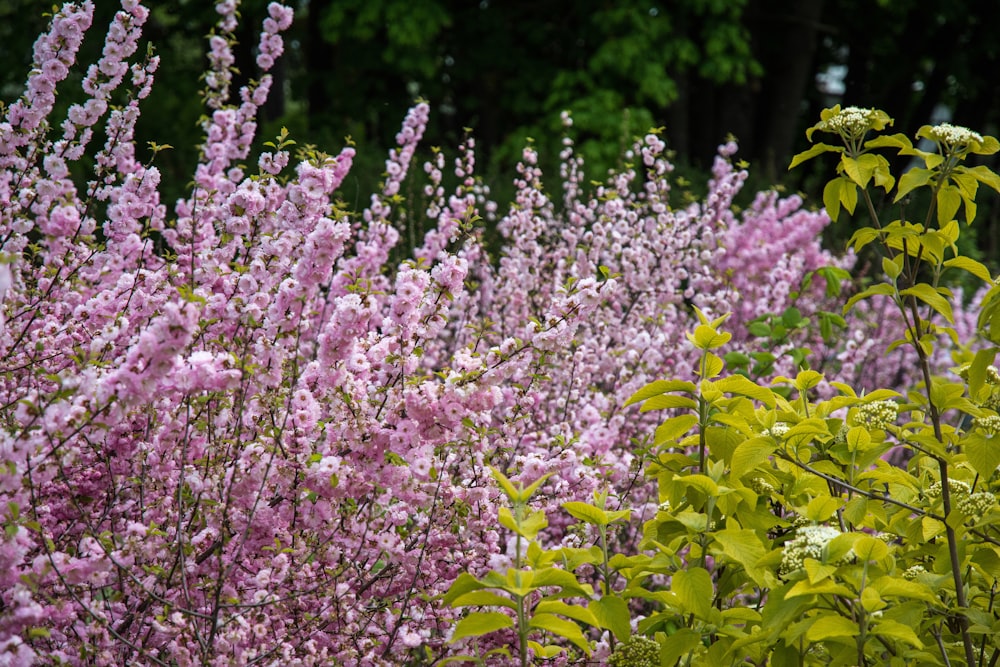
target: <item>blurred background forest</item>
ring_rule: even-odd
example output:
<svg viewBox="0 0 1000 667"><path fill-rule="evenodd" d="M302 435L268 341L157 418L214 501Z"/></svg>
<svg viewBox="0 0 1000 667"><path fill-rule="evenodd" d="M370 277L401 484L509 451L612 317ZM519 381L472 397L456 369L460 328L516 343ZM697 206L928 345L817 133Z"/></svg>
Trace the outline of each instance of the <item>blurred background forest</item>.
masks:
<svg viewBox="0 0 1000 667"><path fill-rule="evenodd" d="M419 97L429 101L434 111L424 145L452 150L468 127L476 138L480 172L501 198L527 136L534 139L554 186L561 133L560 111L571 110L578 148L588 159L588 174L595 179L617 164L633 137L660 126L682 172L695 178L708 170L717 145L731 134L741 142L738 157L749 162L755 188L779 185L812 194L833 165L817 159L812 169L785 170L791 156L806 147L804 133L824 107L837 103L882 108L897 120L894 129L912 135L921 125L946 120L995 136L1000 110L1000 42L984 17L993 13L994 0L617 0L291 0L297 15L275 74L279 80L263 113L262 141L287 126L296 142L336 154L349 134L359 151L352 183L360 206L379 179L385 154L408 107ZM176 147L156 157L168 185L168 202L183 192L196 160L206 37L215 21L214 3L204 0L157 0L144 34L162 58L155 88L143 108L139 144L151 140ZM47 24L39 0L1 0L0 13L0 98L9 102L21 93L35 37ZM236 83L257 77L253 48L269 0L242 1ZM992 195L982 196L977 241L982 259L997 258L1000 209ZM99 56L104 30L118 3L96 0L97 16L82 59L93 63ZM59 89L66 104L72 99L76 80Z"/></svg>

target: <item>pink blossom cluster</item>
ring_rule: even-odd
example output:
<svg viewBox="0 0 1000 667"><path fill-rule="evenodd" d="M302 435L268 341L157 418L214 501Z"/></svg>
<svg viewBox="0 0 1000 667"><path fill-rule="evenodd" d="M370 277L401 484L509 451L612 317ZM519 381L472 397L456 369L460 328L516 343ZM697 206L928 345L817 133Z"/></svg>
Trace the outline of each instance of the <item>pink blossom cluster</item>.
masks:
<svg viewBox="0 0 1000 667"><path fill-rule="evenodd" d="M105 51L83 80L88 99L59 124L51 118L55 85L66 77L93 12L92 4L67 4L38 42L24 97L8 107L0 129L0 454L0 664L179 665L396 665L447 656L455 612L434 601L461 574L509 565L513 547L495 520L501 497L486 466L527 482L553 472L537 497L553 519L546 540L570 542L559 502L588 499L600 488L641 517L650 500L641 465L655 423L621 407L632 392L653 379L692 376L693 353L683 333L695 323L690 303L713 315L735 312L737 329L756 313L781 311L807 271L836 260L817 245L825 215L804 211L800 199L763 193L739 216L732 205L747 176L729 162L736 145L721 146L706 199L692 202L673 190L664 141L653 132L637 141L625 166L590 193L571 139L564 140L560 203L549 196L535 150L527 147L518 168L514 201L501 210L475 175L474 141L466 138L449 168L458 185L446 189L447 159L439 151L419 170L411 170L431 109L422 102L409 112L386 163L383 186L357 214L336 198L356 153L292 155L281 142L245 168L271 77L228 98L237 2L218 2L219 30L210 38L209 117L191 192L167 219L158 169L138 162L132 132L156 70L156 58L132 61L147 9L135 0L124 0L107 33ZM271 2L258 45L257 65L266 71L280 55L292 10ZM92 176L79 185L69 175L102 117L107 143L96 150ZM491 256L476 221L481 214L503 235L502 251ZM426 177L421 202L400 203L405 179ZM801 304L806 314L825 305L818 292ZM422 238L411 237L419 219L432 221ZM128 79L124 104L109 104Z"/></svg>

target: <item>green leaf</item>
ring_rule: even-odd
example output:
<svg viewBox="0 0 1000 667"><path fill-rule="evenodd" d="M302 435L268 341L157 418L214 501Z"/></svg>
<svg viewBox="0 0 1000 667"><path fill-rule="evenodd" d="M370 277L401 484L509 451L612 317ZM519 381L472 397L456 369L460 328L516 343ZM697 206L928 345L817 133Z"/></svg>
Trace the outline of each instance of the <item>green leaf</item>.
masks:
<svg viewBox="0 0 1000 667"><path fill-rule="evenodd" d="M719 493L719 489L717 484L708 476L700 474L691 474L676 478L676 481L690 487L694 487L709 497L716 497Z"/></svg>
<svg viewBox="0 0 1000 667"><path fill-rule="evenodd" d="M765 587L764 568L758 566L757 564L766 553L766 549L756 531L748 529L732 529L728 528L717 532L712 535L715 542L720 548L723 555L742 566L748 575L758 586Z"/></svg>
<svg viewBox="0 0 1000 667"><path fill-rule="evenodd" d="M879 148L896 148L902 150L912 149L912 143L906 135L901 133L892 135L881 135L865 142L864 146L866 149Z"/></svg>
<svg viewBox="0 0 1000 667"><path fill-rule="evenodd" d="M843 152L844 147L836 147L822 143L817 143L805 151L797 154L793 157L788 169L790 170L804 162L826 152Z"/></svg>
<svg viewBox="0 0 1000 667"><path fill-rule="evenodd" d="M828 564L824 564L812 558L806 558L803 564L803 568L806 572L810 584L817 584L832 576L838 570L837 566Z"/></svg>
<svg viewBox="0 0 1000 667"><path fill-rule="evenodd" d="M790 447L797 447L809 442L820 436L829 436L829 428L825 421L821 419L813 417L801 421L788 429L784 436L784 440L788 443Z"/></svg>
<svg viewBox="0 0 1000 667"><path fill-rule="evenodd" d="M528 640L528 648L538 657L544 660L549 660L557 656L565 650L557 645L543 645L533 640Z"/></svg>
<svg viewBox="0 0 1000 667"><path fill-rule="evenodd" d="M623 642L627 640L631 633L630 621L631 615L628 605L624 600L618 597L607 595L599 599L591 602L588 607L596 619L599 627L610 630L616 639Z"/></svg>
<svg viewBox="0 0 1000 667"><path fill-rule="evenodd" d="M776 400L773 392L765 387L762 387L742 375L731 375L714 382L714 388L723 392L745 396L759 401L768 407L772 408L776 405Z"/></svg>
<svg viewBox="0 0 1000 667"><path fill-rule="evenodd" d="M852 246L855 252L868 245L879 238L879 231L870 227L862 227L854 232L848 242L847 246ZM833 296L828 291L828 296Z"/></svg>
<svg viewBox="0 0 1000 667"><path fill-rule="evenodd" d="M771 438L757 437L744 442L737 447L733 454L731 466L731 474L734 479L739 479L756 468L763 463L767 462L775 450L776 445Z"/></svg>
<svg viewBox="0 0 1000 667"><path fill-rule="evenodd" d="M514 620L508 616L499 612L472 612L458 622L449 643L453 643L466 637L478 637L499 630L514 627Z"/></svg>
<svg viewBox="0 0 1000 667"><path fill-rule="evenodd" d="M518 496L518 491L510 480L500 471L490 465L490 470L495 480L496 480L507 497L512 501Z"/></svg>
<svg viewBox="0 0 1000 667"><path fill-rule="evenodd" d="M677 381L657 380L646 385L633 394L625 403L626 406L643 401L651 397L675 391L686 393L693 395L697 394L697 388L693 383L685 381Z"/></svg>
<svg viewBox="0 0 1000 667"><path fill-rule="evenodd" d="M721 347L731 339L731 334L727 332L720 332L708 325L699 325L693 333L687 333L686 336L694 345L697 349L707 350Z"/></svg>
<svg viewBox="0 0 1000 667"><path fill-rule="evenodd" d="M968 372L969 396L974 400L979 401L984 391L984 387L987 392L993 391L986 383L988 367L993 364L997 352L997 348L988 348L977 351L972 362L969 367Z"/></svg>
<svg viewBox="0 0 1000 667"><path fill-rule="evenodd" d="M954 219L962 201L961 193L954 185L945 185L938 190L937 197L937 220L939 225L943 225Z"/></svg>
<svg viewBox="0 0 1000 667"><path fill-rule="evenodd" d="M944 266L948 268L957 268L968 272L980 279L986 283L992 283L993 278L988 268L981 263L971 258L964 256L958 256L944 262Z"/></svg>
<svg viewBox="0 0 1000 667"><path fill-rule="evenodd" d="M973 432L964 436L960 442L964 449L968 462L982 478L989 480L1000 465L1000 436L990 436L977 432Z"/></svg>
<svg viewBox="0 0 1000 667"><path fill-rule="evenodd" d="M660 658L660 665L675 665L681 657L688 654L702 643L701 633L686 627L682 627L672 634L668 635L661 641Z"/></svg>
<svg viewBox="0 0 1000 667"><path fill-rule="evenodd" d="M805 392L819 385L823 378L822 374L816 371L807 369L799 372L796 377L795 382L795 387L800 393Z"/></svg>
<svg viewBox="0 0 1000 667"><path fill-rule="evenodd" d="M856 623L842 616L831 615L827 615L819 618L815 621L806 633L806 638L811 641L822 641L830 639L844 637L853 641L854 637L859 633L859 627Z"/></svg>
<svg viewBox="0 0 1000 667"><path fill-rule="evenodd" d="M817 496L809 501L806 507L803 515L805 518L818 523L824 522L832 516L841 506L843 501L839 498L828 496Z"/></svg>
<svg viewBox="0 0 1000 667"><path fill-rule="evenodd" d="M968 168L966 173L973 175L978 181L999 192L1000 192L1000 177L988 167L984 165L980 165L972 168Z"/></svg>
<svg viewBox="0 0 1000 667"><path fill-rule="evenodd" d="M555 568L547 568L535 572L532 584L536 589L545 586L551 586L560 587L562 596L568 593L574 596L589 598L593 596L593 587L589 584L580 584L575 575L570 572Z"/></svg>
<svg viewBox="0 0 1000 667"><path fill-rule="evenodd" d="M824 188L823 195L823 203L832 222L836 223L839 217L841 197L841 190L846 182L851 187L855 187L853 183L840 178L835 178L827 183Z"/></svg>
<svg viewBox="0 0 1000 667"><path fill-rule="evenodd" d="M589 655L590 651L589 643L583 634L580 626L574 622L552 614L542 613L536 613L529 622L529 628L545 630L566 639Z"/></svg>
<svg viewBox="0 0 1000 667"><path fill-rule="evenodd" d="M657 410L678 408L697 409L698 405L694 399L688 397L669 394L661 394L650 398L645 401L640 408L640 412L647 412Z"/></svg>
<svg viewBox="0 0 1000 667"><path fill-rule="evenodd" d="M880 593L883 598L896 597L918 600L940 606L942 601L935 595L933 590L925 584L897 577L883 576L872 581L871 586Z"/></svg>
<svg viewBox="0 0 1000 667"><path fill-rule="evenodd" d="M912 627L903 623L890 619L877 619L871 631L875 634L884 637L888 637L905 642L917 648L923 648L923 644L917 636Z"/></svg>
<svg viewBox="0 0 1000 667"><path fill-rule="evenodd" d="M843 308L843 312L846 314L854 304L862 300L870 298L876 295L884 295L889 296L894 294L895 290L892 284L886 283L878 283L850 297Z"/></svg>
<svg viewBox="0 0 1000 667"><path fill-rule="evenodd" d="M897 202L904 197L915 188L928 185L934 172L928 169L914 167L900 177L896 196L893 201Z"/></svg>
<svg viewBox="0 0 1000 667"><path fill-rule="evenodd" d="M882 270L894 283L902 272L902 264L905 257L901 254L897 254L894 258L884 257L882 259Z"/></svg>
<svg viewBox="0 0 1000 667"><path fill-rule="evenodd" d="M812 584L808 579L804 579L797 582L790 588L786 594L787 598L812 595L837 595L844 596L848 598L855 598L855 593L851 589L841 584L836 583L834 579L825 579Z"/></svg>
<svg viewBox="0 0 1000 667"><path fill-rule="evenodd" d="M607 526L609 522L608 516L606 512L590 504L576 501L563 503L562 506L567 512L577 519L591 525L600 526Z"/></svg>
<svg viewBox="0 0 1000 667"><path fill-rule="evenodd" d="M537 479L537 480L527 487L519 491L517 496L516 501L521 502L527 502L537 489L541 487L544 483L553 473L546 473Z"/></svg>
<svg viewBox="0 0 1000 667"><path fill-rule="evenodd" d="M455 608L473 606L500 606L515 609L515 604L508 598L487 590L470 591L451 600L451 606Z"/></svg>
<svg viewBox="0 0 1000 667"><path fill-rule="evenodd" d="M462 572L452 584L442 598L443 603L450 605L456 599L470 592L485 589L487 585L466 572Z"/></svg>
<svg viewBox="0 0 1000 667"><path fill-rule="evenodd" d="M852 158L843 153L841 160L845 172L852 181L862 188L866 188L873 175L880 165L878 155L867 153L854 158Z"/></svg>
<svg viewBox="0 0 1000 667"><path fill-rule="evenodd" d="M711 576L704 568L690 567L686 569L674 572L671 578L671 590L677 597L685 611L694 614L698 619L707 620L711 609L711 603L714 598L714 589Z"/></svg>
<svg viewBox="0 0 1000 667"><path fill-rule="evenodd" d="M951 305L939 291L941 288L936 289L930 285L925 283L919 283L900 292L901 296L913 296L927 304L936 312L942 315L950 324L954 325L954 318Z"/></svg>
<svg viewBox="0 0 1000 667"><path fill-rule="evenodd" d="M691 414L686 414L668 419L656 429L654 436L654 446L660 446L666 443L674 441L683 436L698 423L699 419L697 415Z"/></svg>
<svg viewBox="0 0 1000 667"><path fill-rule="evenodd" d="M858 187L852 182L846 179L840 179L842 184L840 191L840 202L849 214L854 214L858 198Z"/></svg>
<svg viewBox="0 0 1000 667"><path fill-rule="evenodd" d="M569 604L561 600L555 599L543 599L535 607L535 613L540 613L557 614L597 627L599 626L599 621L592 610L593 602L590 603L590 607L584 607L574 604Z"/></svg>
<svg viewBox="0 0 1000 667"><path fill-rule="evenodd" d="M887 545L881 540L866 534L861 534L854 542L853 549L856 556L863 561L880 561L888 555L889 551Z"/></svg>

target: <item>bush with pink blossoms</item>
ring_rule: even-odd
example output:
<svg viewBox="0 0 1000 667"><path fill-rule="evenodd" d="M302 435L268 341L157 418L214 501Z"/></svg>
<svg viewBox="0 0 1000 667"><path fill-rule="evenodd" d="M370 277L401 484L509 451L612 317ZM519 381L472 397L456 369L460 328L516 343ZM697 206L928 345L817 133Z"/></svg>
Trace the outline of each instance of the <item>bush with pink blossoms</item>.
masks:
<svg viewBox="0 0 1000 667"><path fill-rule="evenodd" d="M247 164L271 76L230 93L235 2L218 2L219 26L210 43L203 145L189 195L169 207L159 199L160 171L139 159L132 134L159 60L136 55L147 9L135 0L125 0L107 30L106 49L83 77L86 100L54 119L54 103L93 15L93 3L66 4L39 39L23 96L5 108L0 126L0 453L0 660L8 664L397 664L433 660L454 650L446 641L458 613L437 600L464 570L477 575L511 563L515 554L495 520L502 497L487 466L528 482L552 472L537 496L546 509L611 489L610 502L649 516L658 503L642 472L653 421L623 409L628 397L655 377L695 375L686 331L695 320L689 302L708 312L780 312L808 273L834 261L815 241L826 214L804 211L798 199L766 194L738 217L731 204L747 176L728 161L736 146L722 146L705 201L686 202L672 187L664 143L654 132L636 141L624 169L590 192L569 138L563 156L562 202L551 200L530 146L519 165L514 202L501 211L476 176L473 140L461 146L452 170L459 185L446 191L444 153L428 161L421 202L401 198L430 110L423 102L410 110L386 163L384 186L356 213L336 197L356 153L291 152L292 141L282 133L253 166ZM256 62L265 73L280 55L292 10L273 2L263 23ZM741 269L764 260L760 238L781 249L759 282ZM487 251L480 215L499 230L504 242L496 257ZM812 292L799 303L805 317L827 306L821 292ZM576 539L564 521L545 535L553 546ZM426 216L431 231L403 245L400 235ZM626 547L636 539L634 524L616 537Z"/></svg>

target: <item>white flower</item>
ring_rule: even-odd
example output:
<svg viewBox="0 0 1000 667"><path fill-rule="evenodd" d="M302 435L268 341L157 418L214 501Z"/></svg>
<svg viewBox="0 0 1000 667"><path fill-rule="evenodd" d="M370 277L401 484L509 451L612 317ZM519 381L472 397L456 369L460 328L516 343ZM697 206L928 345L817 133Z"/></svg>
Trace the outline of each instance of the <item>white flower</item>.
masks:
<svg viewBox="0 0 1000 667"><path fill-rule="evenodd" d="M883 400L879 401L874 401L861 405L858 409L857 421L862 425L866 426L871 429L885 429L896 421L898 414L898 406L894 401L888 400Z"/></svg>
<svg viewBox="0 0 1000 667"><path fill-rule="evenodd" d="M956 126L949 123L942 123L929 129L928 137L932 140L942 144L951 146L964 145L975 142L980 144L984 141L982 135L962 126Z"/></svg>
<svg viewBox="0 0 1000 667"><path fill-rule="evenodd" d="M841 534L839 530L825 525L808 525L798 529L794 538L784 545L779 573L790 573L802 568L806 557L822 561L826 548L830 541ZM845 558L850 557L850 553Z"/></svg>

